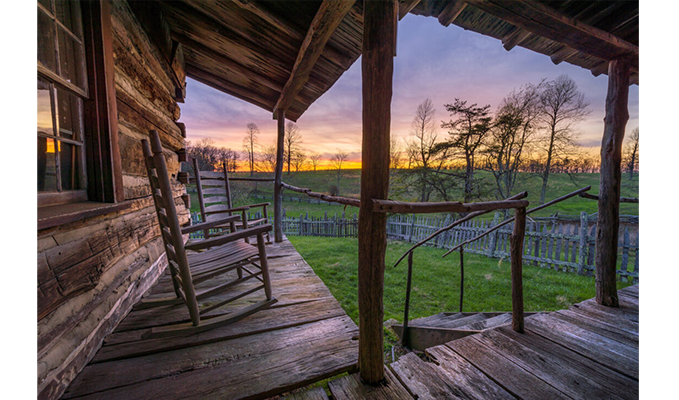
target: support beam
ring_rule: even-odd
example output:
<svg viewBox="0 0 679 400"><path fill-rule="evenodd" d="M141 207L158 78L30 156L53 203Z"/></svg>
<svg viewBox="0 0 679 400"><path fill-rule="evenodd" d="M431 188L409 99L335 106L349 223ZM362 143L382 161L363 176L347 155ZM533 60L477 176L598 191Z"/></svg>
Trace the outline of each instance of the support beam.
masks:
<svg viewBox="0 0 679 400"><path fill-rule="evenodd" d="M322 53L328 41L345 16L354 5L355 0L344 0L338 1L328 0L324 0L316 14L310 26L306 36L301 46L289 78L285 85L275 106L274 111L281 109L288 109L292 104L295 98L307 82L311 72Z"/></svg>
<svg viewBox="0 0 679 400"><path fill-rule="evenodd" d="M359 214L358 286L359 320L359 362L360 376L364 382L374 384L384 379L383 350L383 298L386 242L386 214L373 212L373 199L384 199L388 197L389 178L391 101L392 97L393 71L393 60L396 38L396 27L398 19L398 3L394 0L380 1L364 0L364 18L362 72L362 96L363 102L362 119L363 125L362 142L361 195Z"/></svg>
<svg viewBox="0 0 679 400"><path fill-rule="evenodd" d="M578 51L568 46L565 45L551 55L550 56L551 61L556 65L560 64L562 62L567 60L571 57L578 53Z"/></svg>
<svg viewBox="0 0 679 400"><path fill-rule="evenodd" d="M277 120L277 143L276 164L274 186L274 239L277 244L283 241L282 218L282 178L284 155L285 116L285 109L280 109L276 111L275 116Z"/></svg>
<svg viewBox="0 0 679 400"><path fill-rule="evenodd" d="M616 271L619 219L619 205L621 181L621 170L622 148L626 124L629 118L628 109L628 97L630 74L630 64L628 58L621 58L609 62L608 79L608 89L605 108L604 131L601 148L600 191L599 192L596 243L596 302L605 306L619 307L616 285Z"/></svg>

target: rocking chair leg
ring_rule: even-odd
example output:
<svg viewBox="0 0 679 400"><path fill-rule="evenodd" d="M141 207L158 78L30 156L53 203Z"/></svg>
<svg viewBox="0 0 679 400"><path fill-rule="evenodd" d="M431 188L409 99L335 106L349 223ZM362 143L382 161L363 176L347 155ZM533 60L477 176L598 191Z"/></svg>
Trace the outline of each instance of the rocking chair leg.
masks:
<svg viewBox="0 0 679 400"><path fill-rule="evenodd" d="M259 233L257 236L257 244L259 252L260 262L261 266L260 267L262 273L262 277L264 282L264 287L267 300L272 300L272 294L270 280L270 276L268 268L268 260L267 260L265 244L263 238L263 234Z"/></svg>
<svg viewBox="0 0 679 400"><path fill-rule="evenodd" d="M238 267L237 269L237 273L238 279L244 278L243 277L243 272L241 267Z"/></svg>

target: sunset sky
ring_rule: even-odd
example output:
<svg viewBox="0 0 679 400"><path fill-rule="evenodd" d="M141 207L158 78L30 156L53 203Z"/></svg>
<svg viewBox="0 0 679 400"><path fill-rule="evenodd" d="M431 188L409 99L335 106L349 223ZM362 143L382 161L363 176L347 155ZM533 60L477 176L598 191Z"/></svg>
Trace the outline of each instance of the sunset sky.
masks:
<svg viewBox="0 0 679 400"><path fill-rule="evenodd" d="M550 80L564 73L572 78L590 103L591 114L577 126L581 132L580 143L586 147L598 147L601 141L607 85L607 76L594 77L590 71L564 62L555 66L548 57L517 46L509 52L502 47L501 41L453 26L445 28L434 18L409 14L399 24L397 55L395 59L394 92L392 103L392 133L400 138L408 136L411 122L418 104L430 97L436 106L436 120L450 120L443 104L451 103L457 98L481 105L489 104L494 111L502 99L514 89L528 83L537 83L543 78ZM361 59L359 58L334 86L313 104L297 122L303 137L305 150L323 153L325 158L339 150L347 152L353 161L360 161L361 125ZM242 141L247 123L254 122L259 126L261 133L258 141L264 146L275 142L276 124L270 112L187 78L187 95L180 120L187 125L188 140L211 137L217 146L242 151ZM639 85L630 86L628 133L639 124ZM446 131L440 128L440 137L447 136Z"/></svg>

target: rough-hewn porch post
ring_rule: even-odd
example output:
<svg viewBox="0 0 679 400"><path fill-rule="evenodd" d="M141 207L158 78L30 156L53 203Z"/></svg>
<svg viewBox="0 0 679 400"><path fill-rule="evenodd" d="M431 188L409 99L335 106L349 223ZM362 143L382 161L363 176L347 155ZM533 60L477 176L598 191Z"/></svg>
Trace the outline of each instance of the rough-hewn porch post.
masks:
<svg viewBox="0 0 679 400"><path fill-rule="evenodd" d="M618 301L616 285L616 270L619 218L619 206L621 179L621 169L622 147L626 124L629 118L628 109L628 97L630 73L630 65L627 57L609 61L608 80L608 90L606 99L604 132L601 149L600 189L599 193L596 244L596 301L600 304L614 307L618 307Z"/></svg>
<svg viewBox="0 0 679 400"><path fill-rule="evenodd" d="M274 238L275 242L282 242L283 238L282 225L282 189L281 185L282 181L284 143L285 123L285 109L279 109L276 111L277 127L277 146L276 163L274 187Z"/></svg>
<svg viewBox="0 0 679 400"><path fill-rule="evenodd" d="M359 240L358 291L359 313L359 365L361 378L368 383L375 383L384 379L383 352L383 294L386 242L386 213L372 213L372 199L384 199L388 198L389 176L389 162L390 126L393 66L398 6L395 0L378 1L364 0L364 20L362 74L363 109L362 114L363 127L362 142L361 201L359 212Z"/></svg>

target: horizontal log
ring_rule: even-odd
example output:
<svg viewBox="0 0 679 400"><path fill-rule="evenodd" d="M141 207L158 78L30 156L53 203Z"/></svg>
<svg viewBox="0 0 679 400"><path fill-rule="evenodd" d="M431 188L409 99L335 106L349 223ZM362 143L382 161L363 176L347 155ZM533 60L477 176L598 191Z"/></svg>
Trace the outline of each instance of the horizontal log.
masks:
<svg viewBox="0 0 679 400"><path fill-rule="evenodd" d="M333 202L337 203L356 207L360 207L360 200L346 197L334 196L327 195L320 193L313 192L309 189L296 187L282 182L281 186L286 189L300 193L306 194L307 196L312 197L318 198L329 202Z"/></svg>
<svg viewBox="0 0 679 400"><path fill-rule="evenodd" d="M272 177L273 178L254 178L236 177L230 177L229 180L232 181L244 181L263 182L273 182L276 180Z"/></svg>
<svg viewBox="0 0 679 400"><path fill-rule="evenodd" d="M487 211L527 207L530 203L526 200L509 200L473 203L449 202L439 202L423 203L413 202L413 203L388 200L373 199L373 212L406 214L421 213L455 212L462 213L480 211Z"/></svg>
<svg viewBox="0 0 679 400"><path fill-rule="evenodd" d="M619 203L639 203L639 199L638 198L634 198L620 197ZM599 196L586 193L581 193L579 196L583 198L595 200L599 201Z"/></svg>

